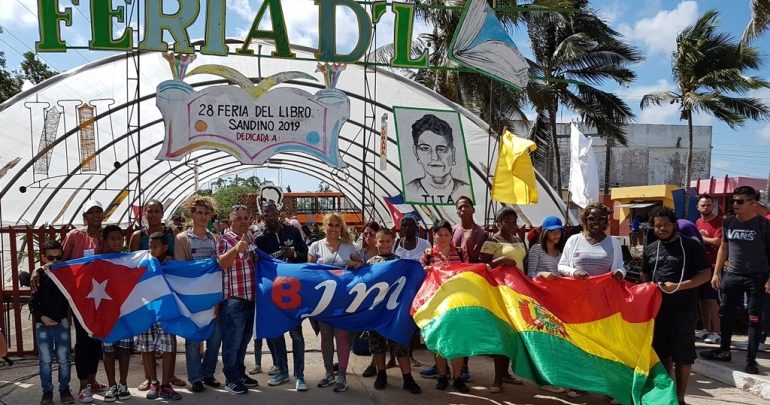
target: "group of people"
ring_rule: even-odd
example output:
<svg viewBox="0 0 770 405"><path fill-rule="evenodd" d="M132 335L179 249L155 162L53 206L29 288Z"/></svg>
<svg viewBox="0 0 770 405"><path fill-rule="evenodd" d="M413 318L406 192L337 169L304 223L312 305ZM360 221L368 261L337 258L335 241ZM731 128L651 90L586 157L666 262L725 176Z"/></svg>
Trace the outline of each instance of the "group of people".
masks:
<svg viewBox="0 0 770 405"><path fill-rule="evenodd" d="M223 297L213 334L204 342L185 340L186 373L193 393L222 385L214 376L221 348L225 389L232 394L242 394L259 383L247 375L245 356L253 331L256 287L254 278L258 259L254 247L280 260L295 263L310 262L339 266L354 272L363 265L401 258L420 261L425 271L438 271L448 263L487 263L546 280L564 276L579 279L608 274L621 281L626 275L620 242L606 233L611 212L604 204L593 203L582 209L580 231L569 237L559 217L547 217L528 248L519 235L517 210L506 206L496 214L494 234L475 223L473 201L467 197L457 198L456 209L460 222L454 225L444 220L434 222L431 241L419 237L416 219L406 216L399 225L399 234L376 223L365 224L360 244L356 244L341 214L326 214L321 229L324 236L308 245L301 230L285 221L275 203L268 201L260 207L264 224L257 233L250 230L250 213L245 205L234 205L229 212L227 226L218 237L206 228L215 208L211 197L194 196L187 204L193 226L177 233L162 224L163 205L155 200L145 203L144 213L148 226L130 235L128 250L149 250L159 261L216 258L223 273ZM695 355L696 289L710 280L712 288L721 292L717 324L703 316L704 328L721 333L721 348L701 353L705 359L730 361L730 341L734 325L733 308L741 303L744 292L749 294L749 346L746 371L757 373L755 357L762 333L761 322L764 294L770 292L768 258L770 251L770 227L767 219L755 213L756 192L747 186L735 190L732 201L735 214L720 225L706 208L712 201L706 196L699 201L701 241L680 234L674 211L664 207L655 207L649 218L655 237L643 250L643 280L657 283L664 296L655 324L653 347L674 378L680 403L684 403L684 392ZM138 337L106 344L90 337L76 319L75 365L80 385L77 399L82 403L92 402L94 391L104 391L105 402L130 398L126 382L131 348L141 351L146 381L140 386L149 398L181 399L172 386L186 384L175 376L176 338L157 325ZM35 318L40 357L40 374L44 392L41 404L52 404L51 362L56 355L59 363L59 392L63 403L75 402L69 388L69 320L66 300L41 268L33 278L34 292L31 307ZM43 261L47 263L124 250L124 231L116 225L102 226L103 210L100 202L88 201L83 208L84 228L69 231L62 244L52 240L41 245ZM320 336L324 375L316 387L332 387L335 392L347 391L347 373L351 344L358 331L344 331L327 324L313 322L313 327ZM403 377L403 389L416 394L422 391L410 372L418 363L412 356L412 347L400 345L370 330L368 337L373 361L363 375L373 377L375 390L387 387L386 353L395 358ZM467 358L444 359L436 354L434 366L419 371L423 378L435 378L439 391L452 387L466 393L471 379ZM285 338L266 339L274 363L268 385L275 386L290 382ZM297 392L309 390L304 377L305 344L301 325L290 331L294 363L293 375ZM502 392L504 382L521 385L522 381L509 372L510 358L494 355L494 377L490 392ZM576 398L587 394L577 387L541 387ZM248 374L261 373L261 340L254 340L256 365ZM97 382L95 377L100 359L104 362L107 384ZM156 353L162 360L160 379L156 370ZM712 317L714 308L701 308Z"/></svg>

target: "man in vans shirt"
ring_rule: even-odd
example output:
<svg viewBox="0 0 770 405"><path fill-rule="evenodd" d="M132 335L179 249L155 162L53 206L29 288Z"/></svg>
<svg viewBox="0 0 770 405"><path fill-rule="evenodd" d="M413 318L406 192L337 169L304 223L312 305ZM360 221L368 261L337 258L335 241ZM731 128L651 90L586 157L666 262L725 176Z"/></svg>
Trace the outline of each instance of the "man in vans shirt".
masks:
<svg viewBox="0 0 770 405"><path fill-rule="evenodd" d="M754 207L757 197L756 191L748 186L740 186L733 191L732 203L735 215L725 220L723 228L723 241L718 252L714 274L711 281L713 287L721 290L723 299L720 307L721 327L721 339L720 348L701 352L700 356L708 360L731 361L730 345L734 326L734 308L742 304L744 293L749 296L748 342L746 372L752 374L758 374L756 356L761 335L761 320L766 292L770 292L770 283L768 279L770 268L768 257L770 253L770 220L758 215ZM723 276L726 260L729 264Z"/></svg>

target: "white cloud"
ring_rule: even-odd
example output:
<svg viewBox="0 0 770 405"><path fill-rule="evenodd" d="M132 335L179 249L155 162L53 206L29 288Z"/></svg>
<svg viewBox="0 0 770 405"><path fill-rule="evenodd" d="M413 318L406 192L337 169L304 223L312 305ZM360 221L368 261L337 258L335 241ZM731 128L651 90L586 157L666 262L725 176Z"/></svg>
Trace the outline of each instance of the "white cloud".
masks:
<svg viewBox="0 0 770 405"><path fill-rule="evenodd" d="M37 0L20 0L18 1L4 1L2 6L0 8L0 25L11 27L27 27L37 25Z"/></svg>
<svg viewBox="0 0 770 405"><path fill-rule="evenodd" d="M758 138L764 143L770 142L770 124L764 124L764 126L758 130Z"/></svg>
<svg viewBox="0 0 770 405"><path fill-rule="evenodd" d="M287 27L289 40L291 44L313 47L317 47L318 41L318 8L308 1L308 6L304 8L302 12L290 12L288 6L284 5L284 17ZM346 53L353 49L354 41L358 39L358 26L354 14L346 7L337 7L336 25L338 53ZM227 0L228 9L244 19L248 24L235 29L236 38L245 38L262 3L252 6L250 0ZM379 46L393 42L394 14L390 11L383 15L377 25L376 45ZM429 27L415 19L413 38L421 33L429 31ZM268 11L260 23L260 29L272 29Z"/></svg>
<svg viewBox="0 0 770 405"><path fill-rule="evenodd" d="M610 25L614 25L621 16L625 15L628 9L627 3L621 2L616 2L609 5L605 6L596 10L596 14L604 21Z"/></svg>
<svg viewBox="0 0 770 405"><path fill-rule="evenodd" d="M697 2L690 0L680 2L674 10L660 10L652 17L639 20L632 27L627 24L621 24L618 29L622 34L631 40L640 42L647 48L648 56L656 54L661 54L670 55L676 46L676 36L680 32L687 26L695 22L698 17L698 7Z"/></svg>
<svg viewBox="0 0 770 405"><path fill-rule="evenodd" d="M257 10L251 6L251 0L226 0L226 7L234 12L243 18L243 19L251 21L256 16Z"/></svg>

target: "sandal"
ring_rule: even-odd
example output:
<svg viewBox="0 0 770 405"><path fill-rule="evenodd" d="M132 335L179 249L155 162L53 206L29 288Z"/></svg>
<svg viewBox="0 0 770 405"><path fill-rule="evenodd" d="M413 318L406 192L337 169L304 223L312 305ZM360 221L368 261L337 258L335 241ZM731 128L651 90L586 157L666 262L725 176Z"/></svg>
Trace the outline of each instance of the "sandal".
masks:
<svg viewBox="0 0 770 405"><path fill-rule="evenodd" d="M140 391L148 391L150 387L150 382L149 380L145 380L136 388Z"/></svg>
<svg viewBox="0 0 770 405"><path fill-rule="evenodd" d="M186 386L186 382L180 378L176 376L173 376L173 378L171 381L171 383L173 386L184 387Z"/></svg>

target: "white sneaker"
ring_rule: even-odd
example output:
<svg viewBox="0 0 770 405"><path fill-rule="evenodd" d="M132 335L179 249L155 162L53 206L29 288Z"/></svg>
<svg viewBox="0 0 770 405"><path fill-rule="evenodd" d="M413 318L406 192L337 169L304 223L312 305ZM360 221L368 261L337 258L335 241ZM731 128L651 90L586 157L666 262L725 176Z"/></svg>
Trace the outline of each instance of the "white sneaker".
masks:
<svg viewBox="0 0 770 405"><path fill-rule="evenodd" d="M720 335L717 333L712 333L710 334L704 338L704 342L707 343L712 344L716 344L720 343L721 339Z"/></svg>
<svg viewBox="0 0 770 405"><path fill-rule="evenodd" d="M711 333L707 330L703 329L699 330L696 330L695 333L695 339L700 340L702 340L710 334Z"/></svg>
<svg viewBox="0 0 770 405"><path fill-rule="evenodd" d="M269 370L267 374L271 376L276 375L280 373L280 368L276 367L278 366L273 365Z"/></svg>

